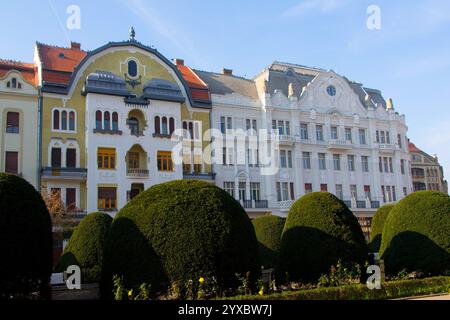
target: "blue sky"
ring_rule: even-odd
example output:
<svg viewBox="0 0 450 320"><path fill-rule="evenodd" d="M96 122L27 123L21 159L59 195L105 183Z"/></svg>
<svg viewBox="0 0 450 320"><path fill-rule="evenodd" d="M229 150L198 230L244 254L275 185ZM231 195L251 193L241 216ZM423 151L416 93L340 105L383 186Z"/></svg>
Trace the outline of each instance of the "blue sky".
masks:
<svg viewBox="0 0 450 320"><path fill-rule="evenodd" d="M34 41L67 46L70 40L81 42L84 49L93 49L109 41L127 40L130 25L135 27L137 40L155 47L168 58L184 58L187 65L203 70L218 71L223 67L233 68L235 74L250 77L275 60L331 69L351 79L382 90L385 97L392 97L398 112L406 114L410 140L430 154L437 153L447 175L450 175L450 80L450 0L383 1L347 0L219 1L175 1L117 0L104 1L58 0L26 1L3 1L0 12L1 58L32 61ZM67 11L68 5L78 5L81 10L81 28L77 30L66 29ZM369 30L366 25L368 6L373 4L381 8L381 30Z"/></svg>

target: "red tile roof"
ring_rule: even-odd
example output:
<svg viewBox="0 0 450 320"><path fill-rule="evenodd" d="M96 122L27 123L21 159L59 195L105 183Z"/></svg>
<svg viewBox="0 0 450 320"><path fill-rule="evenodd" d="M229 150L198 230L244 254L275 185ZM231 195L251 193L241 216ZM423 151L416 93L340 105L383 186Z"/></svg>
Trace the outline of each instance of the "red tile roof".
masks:
<svg viewBox="0 0 450 320"><path fill-rule="evenodd" d="M17 61L0 59L0 77L4 77L8 72L12 70L16 70L20 72L23 78L28 82L34 85L38 84L37 83L37 74L35 66L33 63L28 63Z"/></svg>
<svg viewBox="0 0 450 320"><path fill-rule="evenodd" d="M47 45L48 44L37 43L38 52L43 68L43 81L62 84L68 84L71 76L75 68L87 54L87 52L83 50L75 43L69 48Z"/></svg>
<svg viewBox="0 0 450 320"><path fill-rule="evenodd" d="M177 63L176 65L190 89L192 98L202 100L210 100L209 90L207 85L198 77L192 69L187 66L183 64ZM179 61L181 60L176 60Z"/></svg>
<svg viewBox="0 0 450 320"><path fill-rule="evenodd" d="M408 142L409 153L410 152L421 152L421 150L415 146L415 144L411 142Z"/></svg>

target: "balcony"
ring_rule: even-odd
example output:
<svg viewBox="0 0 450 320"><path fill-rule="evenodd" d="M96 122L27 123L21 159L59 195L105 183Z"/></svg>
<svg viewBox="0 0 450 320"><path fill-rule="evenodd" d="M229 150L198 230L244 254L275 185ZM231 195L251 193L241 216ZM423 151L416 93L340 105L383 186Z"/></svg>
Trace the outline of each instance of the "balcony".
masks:
<svg viewBox="0 0 450 320"><path fill-rule="evenodd" d="M130 168L128 169L127 170L127 175L128 177L139 178L144 178L149 177L149 171L150 170L146 169Z"/></svg>
<svg viewBox="0 0 450 320"><path fill-rule="evenodd" d="M387 153L392 154L397 149L397 145L396 144L392 144L380 143L379 145L379 149L381 153Z"/></svg>
<svg viewBox="0 0 450 320"><path fill-rule="evenodd" d="M68 167L70 168L52 167L45 167L41 169L42 179L53 180L64 180L85 181L87 178L87 169L83 168L74 168Z"/></svg>
<svg viewBox="0 0 450 320"><path fill-rule="evenodd" d="M347 140L334 139L330 139L329 141L328 139L328 148L330 149L347 150L352 149L352 142Z"/></svg>
<svg viewBox="0 0 450 320"><path fill-rule="evenodd" d="M290 135L277 135L279 144L282 145L293 145L295 142L295 137Z"/></svg>

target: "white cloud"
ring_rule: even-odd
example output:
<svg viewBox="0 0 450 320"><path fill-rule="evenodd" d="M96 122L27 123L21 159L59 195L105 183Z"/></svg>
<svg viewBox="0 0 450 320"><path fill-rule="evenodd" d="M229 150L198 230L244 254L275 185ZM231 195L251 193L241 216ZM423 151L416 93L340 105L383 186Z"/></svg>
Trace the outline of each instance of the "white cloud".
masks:
<svg viewBox="0 0 450 320"><path fill-rule="evenodd" d="M287 18L306 14L319 13L330 13L346 5L350 0L305 0L291 7L284 11L281 15L282 18Z"/></svg>

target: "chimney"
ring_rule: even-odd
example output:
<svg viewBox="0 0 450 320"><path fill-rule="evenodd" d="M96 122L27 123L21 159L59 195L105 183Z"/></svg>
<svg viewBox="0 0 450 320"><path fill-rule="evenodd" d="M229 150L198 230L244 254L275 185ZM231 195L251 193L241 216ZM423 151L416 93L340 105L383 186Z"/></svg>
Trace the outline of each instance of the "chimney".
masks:
<svg viewBox="0 0 450 320"><path fill-rule="evenodd" d="M71 49L74 50L79 50L80 52L81 48L81 44L77 42L73 42L72 40L71 45Z"/></svg>
<svg viewBox="0 0 450 320"><path fill-rule="evenodd" d="M232 76L233 74L233 70L231 69L223 68L222 73L224 75Z"/></svg>
<svg viewBox="0 0 450 320"><path fill-rule="evenodd" d="M184 60L182 59L177 58L173 59L173 60L175 64L175 65L180 66L184 66Z"/></svg>

